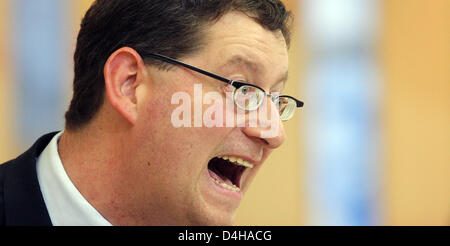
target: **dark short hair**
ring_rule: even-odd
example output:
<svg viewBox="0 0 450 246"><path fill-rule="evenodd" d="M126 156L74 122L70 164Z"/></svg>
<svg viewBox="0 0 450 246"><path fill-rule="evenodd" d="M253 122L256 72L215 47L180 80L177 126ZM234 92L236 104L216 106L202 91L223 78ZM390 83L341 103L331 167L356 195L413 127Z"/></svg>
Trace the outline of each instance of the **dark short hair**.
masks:
<svg viewBox="0 0 450 246"><path fill-rule="evenodd" d="M69 108L66 114L66 128L73 130L80 128L89 122L99 110L103 103L105 92L105 88L103 71L105 63L111 54L122 47L130 47L136 50L147 64L159 66L163 69L163 64L156 60L150 58L149 53L158 53L175 58L183 57L199 49L203 41L205 25L217 20L222 16L231 11L240 11L253 18L264 27L272 31L280 30L289 46L290 38L289 27L291 16L280 0L96 0L87 12L82 21L74 56L74 70L73 97Z"/></svg>

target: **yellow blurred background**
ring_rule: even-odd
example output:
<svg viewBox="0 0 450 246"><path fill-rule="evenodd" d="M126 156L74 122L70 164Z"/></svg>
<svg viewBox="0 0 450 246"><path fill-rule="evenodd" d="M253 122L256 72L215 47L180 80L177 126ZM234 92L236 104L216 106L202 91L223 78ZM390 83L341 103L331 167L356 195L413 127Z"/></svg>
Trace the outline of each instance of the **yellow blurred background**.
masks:
<svg viewBox="0 0 450 246"><path fill-rule="evenodd" d="M379 2L379 38L376 42L377 58L381 73L381 90L379 110L381 137L377 178L379 185L375 200L379 225L450 225L450 0L385 0ZM309 214L307 187L308 166L304 124L307 116L300 110L296 117L286 124L287 139L284 145L269 158L253 183L238 212L236 225L308 225L312 224ZM16 73L9 37L12 30L13 11L12 0L0 0L0 163L21 154L29 146L20 142L16 136L19 130L16 114L18 106L12 102L18 89L15 85ZM302 1L284 0L285 4L294 12L296 19L290 55L290 75L286 93L302 98L307 98L303 73L307 71L310 51L305 44L304 34L301 21L302 9ZM71 14L68 23L72 23L67 32L69 45L73 47L79 23L92 0L67 0ZM65 105L70 99L70 91L61 91L66 98ZM60 83L67 83L67 88L72 87L70 78ZM305 111L309 102L305 101ZM70 58L71 54L65 54Z"/></svg>

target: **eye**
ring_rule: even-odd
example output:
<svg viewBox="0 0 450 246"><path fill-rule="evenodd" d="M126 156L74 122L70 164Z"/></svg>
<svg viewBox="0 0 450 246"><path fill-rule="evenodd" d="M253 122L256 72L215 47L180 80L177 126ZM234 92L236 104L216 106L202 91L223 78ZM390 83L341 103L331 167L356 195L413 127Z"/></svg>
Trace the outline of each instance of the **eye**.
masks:
<svg viewBox="0 0 450 246"><path fill-rule="evenodd" d="M261 90L256 87L244 85L235 90L234 96L234 100L235 102L238 107L244 110L255 110L262 104L264 97L265 92Z"/></svg>
<svg viewBox="0 0 450 246"><path fill-rule="evenodd" d="M242 96L243 95L247 95L249 90L249 87L245 86L244 85L241 89Z"/></svg>

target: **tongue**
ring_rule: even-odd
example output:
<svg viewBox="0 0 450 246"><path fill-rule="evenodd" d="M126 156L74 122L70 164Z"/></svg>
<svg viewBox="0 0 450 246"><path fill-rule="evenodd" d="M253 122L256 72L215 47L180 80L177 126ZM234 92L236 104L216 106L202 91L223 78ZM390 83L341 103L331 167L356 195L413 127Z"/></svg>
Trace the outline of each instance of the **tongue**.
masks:
<svg viewBox="0 0 450 246"><path fill-rule="evenodd" d="M218 180L219 182L227 184L231 186L234 184L226 177L219 175L213 171L209 169L208 169L210 176L214 179Z"/></svg>

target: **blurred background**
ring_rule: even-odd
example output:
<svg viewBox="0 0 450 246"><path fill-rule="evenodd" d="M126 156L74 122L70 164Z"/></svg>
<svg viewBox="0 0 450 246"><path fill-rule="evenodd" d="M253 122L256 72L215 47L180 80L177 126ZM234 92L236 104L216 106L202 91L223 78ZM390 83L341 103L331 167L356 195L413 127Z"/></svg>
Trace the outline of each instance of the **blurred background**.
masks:
<svg viewBox="0 0 450 246"><path fill-rule="evenodd" d="M286 92L303 100L305 105L292 120L285 124L287 135L286 143L267 160L247 194L238 212L236 225L450 225L450 0L284 0L285 5L294 13L293 39L290 51L290 75ZM93 0L0 0L0 162L4 162L22 153L40 136L48 132L63 129L65 112L71 99L72 59L77 31L82 17Z"/></svg>

